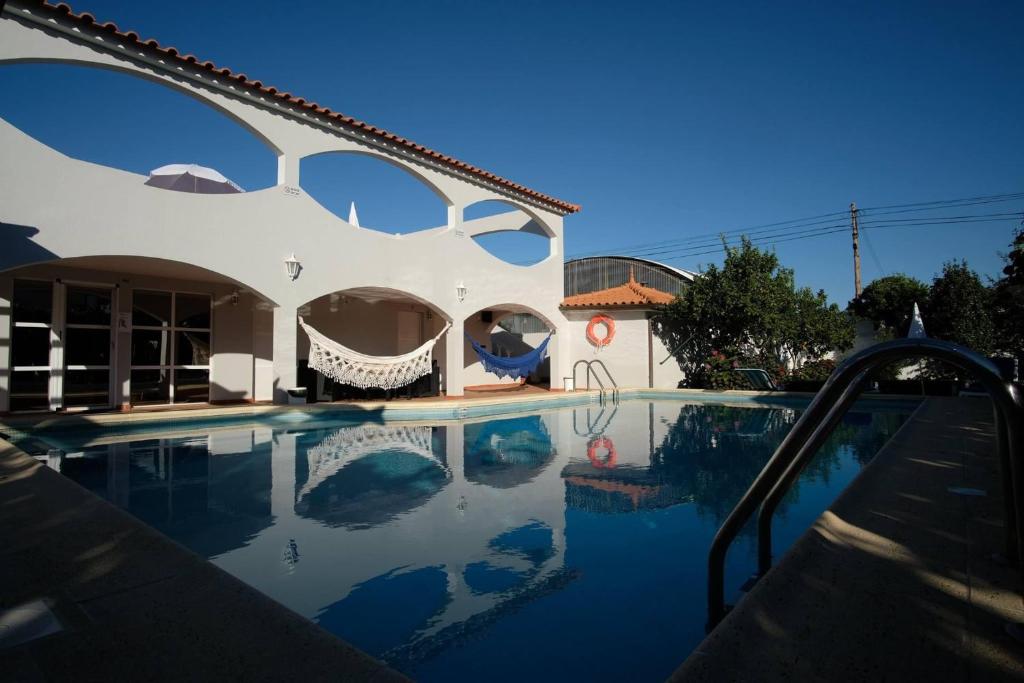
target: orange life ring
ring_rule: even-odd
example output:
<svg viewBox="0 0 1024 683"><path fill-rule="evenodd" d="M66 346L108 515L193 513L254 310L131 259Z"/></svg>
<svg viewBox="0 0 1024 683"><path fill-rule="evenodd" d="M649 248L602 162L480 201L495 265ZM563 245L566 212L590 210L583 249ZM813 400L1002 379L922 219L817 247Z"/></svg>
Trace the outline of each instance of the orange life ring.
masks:
<svg viewBox="0 0 1024 683"><path fill-rule="evenodd" d="M615 327L614 320L609 316L603 314L599 314L592 317L587 327L586 334L588 341L599 348L610 344L615 335ZM598 338L595 333L596 326L603 323L607 330L607 335L602 338Z"/></svg>
<svg viewBox="0 0 1024 683"><path fill-rule="evenodd" d="M593 438L589 443L587 454L590 462L593 467L603 469L610 469L616 467L617 457L617 452L611 438L604 436ZM599 458L597 452L599 448L607 449L607 455L605 459Z"/></svg>

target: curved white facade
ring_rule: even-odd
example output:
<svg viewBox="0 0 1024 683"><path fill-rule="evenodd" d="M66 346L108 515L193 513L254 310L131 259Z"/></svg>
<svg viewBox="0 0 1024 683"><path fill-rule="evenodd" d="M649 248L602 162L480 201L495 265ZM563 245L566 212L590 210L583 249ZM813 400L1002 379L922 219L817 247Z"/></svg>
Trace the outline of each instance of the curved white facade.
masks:
<svg viewBox="0 0 1024 683"><path fill-rule="evenodd" d="M75 281L65 270L75 267L82 282L117 285L116 311L130 315L134 289L208 290L214 305L210 398L264 399L286 400L285 389L296 385L296 366L304 347L296 322L297 313L312 302L353 291L355 299L378 290L386 306L424 314L419 337L428 338L448 320L453 325L436 350L448 396L462 395L464 385L487 380L462 343L464 330L479 334L478 313L485 310L533 312L557 332L550 345L552 378L568 374L568 340L557 333L567 323L558 306L562 298L563 217L572 207L527 191L522 193L379 138L330 124L296 104L240 87L231 79L168 59L97 27L91 30L78 19L33 2L7 2L0 20L0 63L27 62L71 63L121 71L179 90L219 110L251 131L278 155L278 185L265 190L231 195L188 194L147 187L142 176L66 157L0 120L0 219L3 231L0 252L0 295L9 311L14 279L22 277ZM299 168L303 157L330 152L368 154L397 165L427 184L448 206L447 225L397 237L353 226L329 212L300 189ZM551 245L546 259L530 267L515 266L490 255L471 238L475 235L518 229L544 234ZM111 405L130 403L128 369L125 335L115 334ZM490 199L510 204L510 213L463 222L465 207ZM416 335L406 336L359 351L376 355L400 354ZM334 305L312 323L328 332L342 324ZM289 278L283 261L293 254L302 265L297 279ZM3 374L0 411L8 409L9 372ZM236 339L236 351L217 352L224 333ZM210 273L197 282L192 268L175 269L173 264L190 264ZM12 367L8 343L0 356L0 368ZM149 258L173 263L152 271ZM3 313L0 330L10 330L9 313ZM217 302L231 297L230 312ZM154 279L181 280L162 285Z"/></svg>

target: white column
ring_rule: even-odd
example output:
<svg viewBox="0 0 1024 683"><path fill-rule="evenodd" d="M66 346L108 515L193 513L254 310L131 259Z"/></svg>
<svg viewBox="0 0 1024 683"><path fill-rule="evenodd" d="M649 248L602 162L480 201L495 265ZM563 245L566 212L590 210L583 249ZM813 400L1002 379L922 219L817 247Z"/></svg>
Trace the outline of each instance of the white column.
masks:
<svg viewBox="0 0 1024 683"><path fill-rule="evenodd" d="M280 186L286 186L292 188L299 188L300 157L295 154L285 154L283 153L278 156L278 173L277 184Z"/></svg>
<svg viewBox="0 0 1024 683"><path fill-rule="evenodd" d="M13 280L9 277L0 278L0 414L10 411L10 393L12 360L11 356L12 320Z"/></svg>
<svg viewBox="0 0 1024 683"><path fill-rule="evenodd" d="M49 410L56 411L63 407L63 398L65 377L64 362L66 331L66 287L59 279L54 282L51 317L50 346L49 364L51 373L48 387L49 395Z"/></svg>
<svg viewBox="0 0 1024 683"><path fill-rule="evenodd" d="M127 411L131 404L130 383L131 349L131 326L126 324L122 329L121 320L129 321L132 311L134 291L129 287L117 287L115 291L117 306L113 321L115 340L115 351L111 364L111 371L113 378L114 395L110 398L113 405Z"/></svg>
<svg viewBox="0 0 1024 683"><path fill-rule="evenodd" d="M297 314L295 309L287 306L277 306L273 312L273 397L274 403L283 404L288 402L287 389L295 387L297 380Z"/></svg>
<svg viewBox="0 0 1024 683"><path fill-rule="evenodd" d="M451 205L447 207L447 224L449 228L461 228L464 218L464 208L460 205Z"/></svg>
<svg viewBox="0 0 1024 683"><path fill-rule="evenodd" d="M571 374L572 360L570 353L569 325L566 321L560 329L556 330L549 343L548 351L550 358L550 389L555 390L563 389L563 378Z"/></svg>
<svg viewBox="0 0 1024 683"><path fill-rule="evenodd" d="M446 395L450 397L454 396L461 397L464 393L464 349L465 345L464 334L464 323L461 318L454 321L446 334L446 362L444 384Z"/></svg>

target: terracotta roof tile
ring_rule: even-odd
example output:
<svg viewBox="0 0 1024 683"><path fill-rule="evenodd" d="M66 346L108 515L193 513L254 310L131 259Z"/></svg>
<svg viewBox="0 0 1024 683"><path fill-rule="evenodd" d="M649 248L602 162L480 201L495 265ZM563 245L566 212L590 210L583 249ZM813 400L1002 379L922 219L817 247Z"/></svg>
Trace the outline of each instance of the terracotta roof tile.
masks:
<svg viewBox="0 0 1024 683"><path fill-rule="evenodd" d="M141 40L136 32L122 32L113 22L107 22L100 27L138 46L154 49L183 63L218 72L226 77L232 78L255 90L273 95L279 98L313 110L335 123L339 122L363 132L367 132L383 140L387 140L442 161L447 164L534 199L566 213L574 213L580 210L579 206L530 189L489 172L429 149L409 140L337 112L265 85L259 81L249 80L245 74L234 74L229 68L220 68L210 61L199 62L194 55L181 56L175 47L164 48L154 39ZM94 16L85 12L76 15L67 3L52 4L46 0L38 0L37 5L86 26L96 23Z"/></svg>
<svg viewBox="0 0 1024 683"><path fill-rule="evenodd" d="M632 268L631 268L628 282L618 286L577 295L566 297L560 305L564 308L606 308L623 306L663 305L673 302L674 295L662 291L636 282Z"/></svg>

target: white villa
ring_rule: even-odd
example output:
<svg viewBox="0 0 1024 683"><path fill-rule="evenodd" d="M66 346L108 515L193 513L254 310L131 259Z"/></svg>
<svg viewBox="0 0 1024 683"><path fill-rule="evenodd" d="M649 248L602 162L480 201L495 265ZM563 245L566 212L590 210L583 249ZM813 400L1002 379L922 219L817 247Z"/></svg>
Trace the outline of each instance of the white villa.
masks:
<svg viewBox="0 0 1024 683"><path fill-rule="evenodd" d="M27 0L0 2L0 63L61 63L112 70L164 85L209 105L252 133L278 157L277 185L259 191L222 194L181 191L146 185L147 177L63 156L0 118L0 412L101 408L130 410L135 405L195 402L287 402L312 352L299 318L337 345L368 357L393 357L430 345L441 390L449 397L462 396L466 386L504 383L484 368L466 336L488 348L497 323L519 313L534 316L549 331L550 386L559 390L577 359L593 357L579 305L564 307L563 219L579 206L548 196L261 82L71 11L67 6ZM299 166L304 158L327 153L368 155L407 171L447 205L447 224L414 233L391 235L359 227L332 214L304 191ZM647 307L635 301L627 312L644 339L636 350L611 342L601 353L621 386L676 386L678 366L655 377L650 359L668 352L650 340ZM472 238L502 231L524 231L547 239L548 257L529 267L515 265L489 254ZM468 206L496 200L508 205L508 212L472 220L463 219ZM594 314L623 314L595 299ZM311 399L330 399L320 381ZM624 335L631 324L624 318L617 334Z"/></svg>

